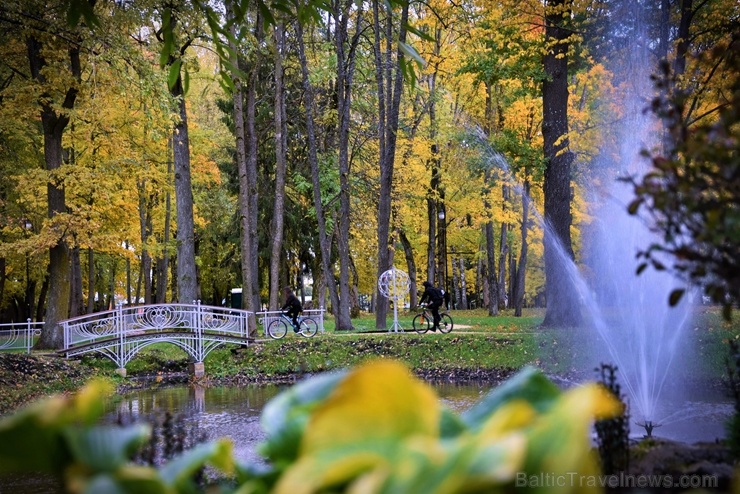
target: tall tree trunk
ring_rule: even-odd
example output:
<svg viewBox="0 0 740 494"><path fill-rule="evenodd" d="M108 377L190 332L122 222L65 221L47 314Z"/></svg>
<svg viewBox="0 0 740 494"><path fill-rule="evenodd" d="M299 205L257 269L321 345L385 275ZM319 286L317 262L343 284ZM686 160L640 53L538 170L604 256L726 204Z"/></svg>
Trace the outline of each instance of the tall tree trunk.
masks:
<svg viewBox="0 0 740 494"><path fill-rule="evenodd" d="M483 190L483 194L484 199L483 204L488 220L484 225L484 232L486 243L486 257L487 265L485 281L485 285L488 298L487 302L488 312L488 316L496 316L499 312L499 298L497 295L499 291L499 281L497 277L496 262L496 253L494 231L493 212L491 204L487 198L490 191L489 184L494 180L491 176L491 170L486 172L484 180L486 185ZM499 262L499 271L505 271L500 260Z"/></svg>
<svg viewBox="0 0 740 494"><path fill-rule="evenodd" d="M321 309L328 309L328 306L326 302L326 296L327 286L325 280L323 266L319 256L317 256L315 264L313 267L313 272L317 273L314 279L314 284L312 298L314 304L314 308Z"/></svg>
<svg viewBox="0 0 740 494"><path fill-rule="evenodd" d="M275 152L276 158L274 200L272 218L272 243L271 247L269 309L276 311L279 307L280 285L279 270L280 266L284 229L287 139L286 114L282 59L285 51L285 40L284 25L281 21L275 28L274 33L275 54L274 58L275 70L274 68L275 87L274 113L275 137Z"/></svg>
<svg viewBox="0 0 740 494"><path fill-rule="evenodd" d="M676 55L674 63L674 71L677 76L684 75L686 66L686 59L690 42L690 28L694 14L693 7L693 0L681 0L680 5L680 16L677 36Z"/></svg>
<svg viewBox="0 0 740 494"><path fill-rule="evenodd" d="M193 303L199 299L195 257L195 242L193 208L193 198L190 168L189 135L185 99L183 94L181 77L179 76L173 95L179 98L179 121L175 126L173 136L174 166L175 172L175 188L177 219L177 275L178 295L180 303ZM151 294L147 299L151 300Z"/></svg>
<svg viewBox="0 0 740 494"><path fill-rule="evenodd" d="M452 281L451 286L443 286L444 292L449 292L453 303L452 307L456 309L460 308L459 302L461 301L460 282L460 278L458 261L454 254L454 250L453 248L451 253L452 275Z"/></svg>
<svg viewBox="0 0 740 494"><path fill-rule="evenodd" d="M530 185L528 179L523 183L522 204L521 244L519 260L516 272L516 287L514 304L515 306L515 317L521 317L523 308L525 289L525 275L527 263L528 247L529 211L529 205L530 201L529 197Z"/></svg>
<svg viewBox="0 0 740 494"><path fill-rule="evenodd" d="M31 279L30 270L31 261L28 253L25 254L25 281L26 285L25 289L24 308L24 320L30 318L34 318L36 289L37 281ZM5 278L7 277L5 262L4 258L0 260L0 277ZM2 294L0 289L0 291L0 297Z"/></svg>
<svg viewBox="0 0 740 494"><path fill-rule="evenodd" d="M474 290L475 294L475 306L472 308L477 308L481 306L481 302L483 293L483 287L485 286L484 279L485 272L484 271L484 266L482 256L478 255L476 263L476 270Z"/></svg>
<svg viewBox="0 0 740 494"><path fill-rule="evenodd" d="M437 225L438 222L436 208L436 193L438 181L438 175L436 167L432 167L432 177L430 183L430 188L426 198L427 206L428 229L427 248L427 268L426 279L430 281L436 279L436 255Z"/></svg>
<svg viewBox="0 0 740 494"><path fill-rule="evenodd" d="M507 263L507 259L509 248L508 230L509 226L506 222L502 222L500 232L499 255L498 290L497 295L499 307L505 306L504 302L507 297L506 281ZM503 199L502 204L502 209L505 211L510 200L510 186L506 185L503 185L502 190Z"/></svg>
<svg viewBox="0 0 740 494"><path fill-rule="evenodd" d="M139 271L138 275L136 288L135 293L135 303L138 304L141 299L142 280L144 276L144 263L142 257L139 264Z"/></svg>
<svg viewBox="0 0 740 494"><path fill-rule="evenodd" d="M161 304L166 302L167 289L168 285L168 271L170 259L170 245L171 213L171 195L169 189L165 194L165 209L164 226L161 240L163 247L161 256L156 259L156 287L155 292L156 296L155 303ZM170 137L168 144L167 177L170 177L172 172L172 162L170 158L172 150L172 141Z"/></svg>
<svg viewBox="0 0 740 494"><path fill-rule="evenodd" d="M362 4L346 0L335 0L333 4L336 31L335 42L337 57L337 80L336 87L339 123L338 144L338 156L340 191L340 210L337 237L340 270L339 283L339 305L335 313L336 330L352 330L350 307L349 270L350 258L349 245L351 184L349 174L349 137L351 117L352 86L355 69L356 48L362 32L361 20ZM355 16L354 23L357 28L351 43L347 44L349 17L354 10Z"/></svg>
<svg viewBox="0 0 740 494"><path fill-rule="evenodd" d="M509 264L509 287L507 291L506 307L509 308L515 299L516 285L517 261L512 251L509 251L508 266Z"/></svg>
<svg viewBox="0 0 740 494"><path fill-rule="evenodd" d="M63 347L63 334L59 322L66 318L68 314L70 295L70 263L68 246L65 238L61 236L49 250L49 283L52 288L48 300L44 328L36 345L37 349L58 349ZM49 96L40 99L45 164L48 171L54 171L61 167L63 162L62 145L62 137L69 120L69 112L74 106L78 92L76 85L67 89L63 101L52 101ZM47 65L43 55L43 48L41 42L31 35L27 40L27 45L31 76L42 86L47 82L43 70ZM66 203L64 185L51 180L47 186L48 214L53 223L56 215L66 213ZM71 75L79 82L81 75L81 68L78 44L71 44L68 51Z"/></svg>
<svg viewBox="0 0 740 494"><path fill-rule="evenodd" d="M465 261L463 257L460 257L458 261L460 265L459 271L460 275L460 295L461 293L459 310L468 310L467 289L467 283L465 269Z"/></svg>
<svg viewBox="0 0 740 494"><path fill-rule="evenodd" d="M447 291L452 289L448 286L447 275L447 224L445 201L445 192L444 188L440 186L438 190L439 201L437 205L437 214L435 218L438 223L437 248L438 260L436 281L438 286Z"/></svg>
<svg viewBox="0 0 740 494"><path fill-rule="evenodd" d="M47 274L44 278L39 292L38 301L36 305L36 311L35 320L40 321L44 320L44 314L46 306L46 298L49 288L49 275Z"/></svg>
<svg viewBox="0 0 740 494"><path fill-rule="evenodd" d="M0 301L3 300L5 284L7 279L6 261L6 257L0 257ZM26 271L26 288L29 284L28 268ZM28 267L28 259L26 256L26 264ZM29 318L30 316L31 311L29 310ZM28 292L28 290L25 291Z"/></svg>
<svg viewBox="0 0 740 494"><path fill-rule="evenodd" d="M195 241L193 207L193 198L190 163L189 131L184 90L181 69L178 67L176 80L170 88L170 92L177 102L179 119L175 125L172 133L177 225L177 291L179 302L184 303L193 303L199 299L199 293L195 255ZM189 39L180 45L167 60L168 69L181 61L193 39ZM176 40L175 29L178 22L178 18L174 10L170 10L171 18L169 23L163 23L163 28L169 30L169 34L163 37L170 36Z"/></svg>
<svg viewBox="0 0 740 494"><path fill-rule="evenodd" d="M167 289L168 283L168 268L170 260L169 245L170 240L171 208L171 200L170 193L167 191L165 201L165 213L164 228L162 240L164 248L161 256L156 259L156 274L157 272L155 295L156 293L155 303L161 304L166 302Z"/></svg>
<svg viewBox="0 0 740 494"><path fill-rule="evenodd" d="M412 246L404 231L399 230L398 235L403 248L409 277L410 285L409 295L410 299L410 307L417 307L418 302L416 267Z"/></svg>
<svg viewBox="0 0 740 494"><path fill-rule="evenodd" d="M493 220L489 220L485 225L486 248L487 258L487 276L488 308L488 315L493 316L498 315L499 309L498 296L497 298L498 286L495 263L495 246ZM490 208L489 204L486 209Z"/></svg>
<svg viewBox="0 0 740 494"><path fill-rule="evenodd" d="M569 150L568 129L568 83L567 76L568 64L569 32L561 26L569 11L570 0L546 0L545 31L547 51L543 61L546 78L543 84L543 122L542 129L546 167L544 177L545 255L547 307L544 326L573 327L580 323L580 312L574 289L570 285L566 266L574 257L570 232L571 222L571 194L570 190L572 154ZM520 302L517 292L517 307ZM522 258L518 269L522 269Z"/></svg>
<svg viewBox="0 0 740 494"><path fill-rule="evenodd" d="M374 33L376 78L378 89L379 121L379 148L380 186L378 200L378 269L377 274L378 278L391 267L390 232L390 223L392 196L392 185L400 106L404 74L402 68L404 57L400 48L396 48L396 60L393 64L392 36L393 18L391 10L387 12L385 28L385 49L381 51L381 37L379 0L373 0ZM386 329L386 317L388 309L388 300L376 290L378 295L376 306L376 328ZM405 43L409 4L404 1L401 14L398 41ZM396 68L394 74L392 68Z"/></svg>
<svg viewBox="0 0 740 494"><path fill-rule="evenodd" d="M352 257L350 257L350 269L352 277L352 281L350 289L351 291L351 304L350 313L351 317L355 318L359 317L361 309L359 301L359 275L357 271L356 266Z"/></svg>
<svg viewBox="0 0 740 494"><path fill-rule="evenodd" d="M232 74L234 85L233 93L234 117L234 128L239 188L239 220L241 231L241 260L242 282L242 308L252 310L253 300L246 294L251 294L251 265L248 257L251 250L251 242L249 238L249 220L250 214L248 196L249 185L248 180L247 146L246 141L246 128L244 106L244 83L240 74ZM241 69L241 62L236 45L232 43L230 47L233 54L230 62L236 67ZM229 16L235 17L235 14L230 10L234 8L233 2L228 2ZM232 35L236 38L236 26L232 26Z"/></svg>
<svg viewBox="0 0 740 494"><path fill-rule="evenodd" d="M71 285L70 304L69 317L76 317L83 314L82 277L81 269L80 248L76 244L75 246L71 251Z"/></svg>
<svg viewBox="0 0 740 494"><path fill-rule="evenodd" d="M117 274L118 261L116 259L112 259L110 274L109 276L108 293L106 298L107 300L106 308L109 310L114 309L116 305L115 298L115 290Z"/></svg>
<svg viewBox="0 0 740 494"><path fill-rule="evenodd" d="M306 117L306 126L308 141L308 150L313 190L314 207L316 212L319 234L320 255L323 275L328 289L333 311L339 306L339 299L331 263L331 240L327 235L325 213L321 197L321 188L317 141L316 137L314 119L314 90L309 78L308 64L305 52L303 29L300 22L296 22L296 29L304 92Z"/></svg>
<svg viewBox="0 0 740 494"><path fill-rule="evenodd" d="M127 305L130 306L132 305L132 299L131 295L132 285L131 261L128 256L126 259L126 297ZM89 308L91 303L90 298L88 298L88 313L91 312ZM126 249L128 249L130 244L126 240L125 245ZM88 278L92 280L92 276Z"/></svg>
<svg viewBox="0 0 740 494"><path fill-rule="evenodd" d="M137 291L137 302L138 304L140 293L140 288L143 283L144 289L144 304L151 304L151 257L148 247L150 232L148 214L149 207L147 197L147 185L146 180L140 180L138 183L139 207L139 223L141 246L141 259L140 257L141 266L139 283Z"/></svg>
<svg viewBox="0 0 740 494"><path fill-rule="evenodd" d="M246 140L246 169L240 172L240 187L239 192L242 217L242 244L243 298L244 308L255 312L260 310L259 275L258 215L258 140L256 119L257 101L257 87L261 57L258 51L249 71L249 78L246 94L246 118L245 122ZM259 46L263 37L262 22L262 15L256 15L254 33Z"/></svg>

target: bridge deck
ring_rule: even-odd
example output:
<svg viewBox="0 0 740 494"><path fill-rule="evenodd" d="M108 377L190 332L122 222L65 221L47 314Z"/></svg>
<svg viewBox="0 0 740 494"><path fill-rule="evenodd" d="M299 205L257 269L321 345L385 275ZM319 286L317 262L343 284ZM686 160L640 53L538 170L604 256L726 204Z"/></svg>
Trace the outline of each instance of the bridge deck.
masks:
<svg viewBox="0 0 740 494"><path fill-rule="evenodd" d="M166 342L173 342L173 340L186 340L196 338L191 331L173 330L154 332L150 332L143 334L126 336L126 344L136 346L140 349L151 344ZM120 345L120 339L116 337L108 337L85 343L72 346L70 348L57 350L57 354L64 357L70 357ZM202 333L202 339L208 341L217 341L221 343L231 343L241 345L249 345L257 341L255 338L216 334Z"/></svg>

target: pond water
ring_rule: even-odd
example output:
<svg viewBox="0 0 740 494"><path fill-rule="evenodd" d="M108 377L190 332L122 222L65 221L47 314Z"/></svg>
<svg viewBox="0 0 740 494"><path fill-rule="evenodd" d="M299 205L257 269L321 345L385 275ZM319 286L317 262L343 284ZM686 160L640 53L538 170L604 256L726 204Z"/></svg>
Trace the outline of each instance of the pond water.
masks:
<svg viewBox="0 0 740 494"><path fill-rule="evenodd" d="M117 396L107 404L106 422L124 421L128 422L146 417L161 417L168 412L172 415L181 417L186 429L199 431L208 440L224 437L230 438L234 445L234 455L239 461L247 463L259 463L263 461L254 447L266 438L260 424L260 415L264 404L288 386L282 385L249 385L240 387L213 387L181 386L135 391L123 396ZM733 405L722 392L714 391L694 396L695 401L685 401L679 404L665 404L662 423L652 432L656 436L689 443L705 441L712 442L725 436L724 424L733 412ZM461 413L479 400L491 389L487 384L465 384L439 383L432 385L440 399L446 406ZM0 493L29 494L60 492L59 487L51 480L36 476L18 478L0 478ZM642 437L646 432L634 423L630 423L631 435L636 438Z"/></svg>
<svg viewBox="0 0 740 494"><path fill-rule="evenodd" d="M188 386L168 387L155 390L139 390L116 398L108 406L108 421L114 421L120 418L125 422L152 415L169 413L179 416L188 427L196 428L210 440L222 437L229 437L234 444L234 454L237 459L246 462L260 462L261 458L254 447L265 438L259 421L262 409L266 402L288 386L286 385L250 385L241 387L208 387ZM463 385L439 384L434 387L441 400L449 407L459 412L471 406L490 390L490 386L470 384Z"/></svg>
<svg viewBox="0 0 740 494"><path fill-rule="evenodd" d="M204 388L188 386L136 391L117 399L116 403L111 405L110 416L120 415L130 417L144 416L156 411L161 413L168 412L182 416L186 424L197 427L209 440L224 437L230 437L235 445L234 454L240 461L261 462L260 457L254 447L265 438L259 420L262 408L267 401L286 387L275 385L252 385L243 387L218 387ZM705 441L712 442L725 437L724 424L733 411L732 403L721 393L715 392L706 394L695 401L686 401L680 404L665 404L664 418L653 431L653 435L669 439L691 443ZM433 387L443 403L457 412L462 412L480 400L490 389L490 385L470 384L434 383ZM631 435L637 439L646 433L638 424L630 423Z"/></svg>

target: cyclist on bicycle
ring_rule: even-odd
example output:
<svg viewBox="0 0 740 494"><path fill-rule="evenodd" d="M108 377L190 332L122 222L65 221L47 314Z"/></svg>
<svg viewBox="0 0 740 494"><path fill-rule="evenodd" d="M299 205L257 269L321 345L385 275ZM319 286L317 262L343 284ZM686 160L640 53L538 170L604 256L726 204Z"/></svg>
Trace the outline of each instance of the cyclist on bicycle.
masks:
<svg viewBox="0 0 740 494"><path fill-rule="evenodd" d="M428 300L427 308L432 312L433 318L433 326L432 331L437 331L439 328L440 319L439 308L444 301L444 296L440 289L434 287L430 281L424 281L423 284L425 290L419 302L421 304Z"/></svg>
<svg viewBox="0 0 740 494"><path fill-rule="evenodd" d="M283 287L283 293L286 299L285 303L281 309L283 311L290 317L291 317L294 328L294 332L299 332L298 316L303 310L301 303L289 287Z"/></svg>

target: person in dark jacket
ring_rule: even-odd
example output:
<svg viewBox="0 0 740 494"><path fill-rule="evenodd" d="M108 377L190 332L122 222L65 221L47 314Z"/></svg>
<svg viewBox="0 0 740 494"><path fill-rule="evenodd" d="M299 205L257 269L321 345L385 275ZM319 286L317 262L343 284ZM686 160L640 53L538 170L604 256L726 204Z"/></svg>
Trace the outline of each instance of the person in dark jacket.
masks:
<svg viewBox="0 0 740 494"><path fill-rule="evenodd" d="M439 309L444 300L444 297L441 291L433 286L431 282L427 281L423 282L425 290L419 302L421 304L428 300L427 307L432 313L433 317L433 326L432 331L436 331L439 327L440 318Z"/></svg>
<svg viewBox="0 0 740 494"><path fill-rule="evenodd" d="M283 292L286 300L281 310L286 312L286 314L292 318L295 333L299 331L298 316L303 310L302 306L299 300L295 295L292 290L288 287L284 287Z"/></svg>

